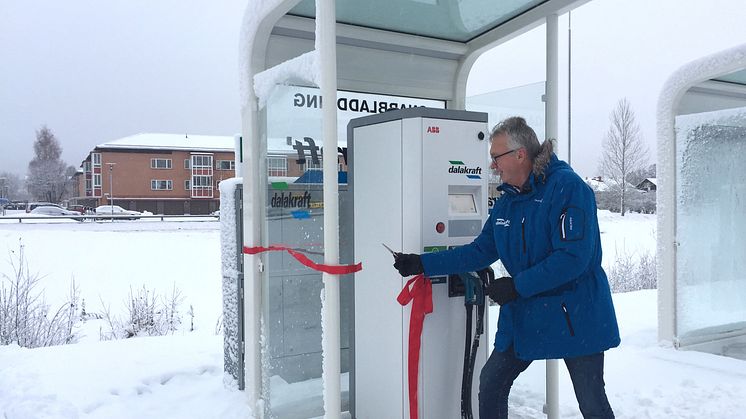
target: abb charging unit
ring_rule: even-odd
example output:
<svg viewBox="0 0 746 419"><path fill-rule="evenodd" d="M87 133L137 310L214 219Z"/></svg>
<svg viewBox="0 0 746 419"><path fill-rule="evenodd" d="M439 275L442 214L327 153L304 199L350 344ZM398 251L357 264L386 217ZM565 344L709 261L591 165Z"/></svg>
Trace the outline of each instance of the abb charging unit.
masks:
<svg viewBox="0 0 746 419"><path fill-rule="evenodd" d="M410 306L401 307L396 298L406 282L392 266L394 258L381 244L405 253L420 253L440 250L469 243L479 234L488 215L488 174L489 168L487 114L471 112L417 107L353 119L348 126L349 183L352 194L354 249L354 260L360 260L365 268L354 276L354 319L350 387L351 413L357 419L409 418L407 364ZM454 283L447 277L432 277L433 312L426 317L422 333L419 372L419 418L461 418L460 411L466 316L463 297L454 296ZM484 341L477 351L473 388L478 389L478 375L488 355L487 345ZM472 402L476 407L477 390L471 393Z"/></svg>

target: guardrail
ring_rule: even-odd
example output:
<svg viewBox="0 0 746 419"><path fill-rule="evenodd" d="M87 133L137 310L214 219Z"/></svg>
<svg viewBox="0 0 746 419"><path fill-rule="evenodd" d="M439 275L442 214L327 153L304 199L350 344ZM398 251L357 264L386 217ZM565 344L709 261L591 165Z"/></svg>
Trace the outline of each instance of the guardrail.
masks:
<svg viewBox="0 0 746 419"><path fill-rule="evenodd" d="M93 222L102 221L133 221L145 219L160 219L160 221L180 222L209 221L214 221L219 219L219 215L212 215L208 214L204 215L127 215L95 214L97 215L63 216L50 216L28 215L10 215L0 216L0 221L5 220L17 220L20 224L25 220L50 220L71 219L82 222L89 220Z"/></svg>

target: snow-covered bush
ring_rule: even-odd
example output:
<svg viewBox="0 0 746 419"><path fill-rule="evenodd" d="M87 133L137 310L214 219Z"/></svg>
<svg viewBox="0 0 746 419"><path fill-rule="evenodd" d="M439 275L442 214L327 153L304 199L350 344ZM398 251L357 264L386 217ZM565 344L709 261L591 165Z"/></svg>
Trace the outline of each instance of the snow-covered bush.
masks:
<svg viewBox="0 0 746 419"><path fill-rule="evenodd" d="M124 320L112 314L109 307L101 301L104 308L103 317L109 327L109 332L101 332L101 340L107 340L129 338L139 336L160 336L171 334L179 329L182 321L180 306L184 299L180 291L175 285L169 295L159 296L155 290L150 290L145 285L134 291L131 287L126 303L127 315Z"/></svg>
<svg viewBox="0 0 746 419"><path fill-rule="evenodd" d="M656 191L642 191L635 189L629 189L627 192L625 207L626 205L626 211L648 214L652 214L656 213ZM611 188L604 191L595 191L596 200L597 206L599 210L608 210L619 214L621 205L620 192Z"/></svg>
<svg viewBox="0 0 746 419"><path fill-rule="evenodd" d="M37 290L37 286L42 278L39 274L30 271L24 255L24 245L20 243L18 252L11 251L10 261L13 271L12 277L3 273L0 279L0 345L17 344L23 347L32 348L73 343L77 340L72 328L78 319L76 313L79 297L79 291L73 280L67 298L56 311L50 313L50 306L46 303L43 290Z"/></svg>
<svg viewBox="0 0 746 419"><path fill-rule="evenodd" d="M639 289L657 289L657 273L656 260L654 256L647 253L644 254L638 259L637 274Z"/></svg>
<svg viewBox="0 0 746 419"><path fill-rule="evenodd" d="M646 191L634 190L634 192L629 194L627 205L628 211L646 214L652 214L656 213L656 191Z"/></svg>
<svg viewBox="0 0 746 419"><path fill-rule="evenodd" d="M657 289L656 262L654 257L647 253L643 254L637 258L630 254L626 253L616 255L615 259L606 271L611 288L613 293L626 292L647 289Z"/></svg>

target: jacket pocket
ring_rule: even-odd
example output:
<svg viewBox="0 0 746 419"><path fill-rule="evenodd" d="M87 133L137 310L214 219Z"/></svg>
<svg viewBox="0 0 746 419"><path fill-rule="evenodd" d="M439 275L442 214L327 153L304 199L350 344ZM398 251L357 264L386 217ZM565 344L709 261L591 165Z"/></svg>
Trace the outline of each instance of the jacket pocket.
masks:
<svg viewBox="0 0 746 419"><path fill-rule="evenodd" d="M570 335L571 336L575 336L575 334L574 330L568 310L566 305L563 301L561 304L562 311L564 315Z"/></svg>
<svg viewBox="0 0 746 419"><path fill-rule="evenodd" d="M516 300L516 339L525 343L527 347L533 346L540 347L556 347L568 344L570 339L575 339L575 327L570 320L573 305L571 297L569 302L566 295L560 296L542 296Z"/></svg>

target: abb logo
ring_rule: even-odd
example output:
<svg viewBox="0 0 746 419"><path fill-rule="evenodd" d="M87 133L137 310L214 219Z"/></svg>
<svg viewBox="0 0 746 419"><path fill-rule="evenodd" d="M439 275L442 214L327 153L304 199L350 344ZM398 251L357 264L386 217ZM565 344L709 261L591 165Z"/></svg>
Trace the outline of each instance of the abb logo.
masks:
<svg viewBox="0 0 746 419"><path fill-rule="evenodd" d="M427 129L427 133L438 133L440 132L440 128L437 126L429 126Z"/></svg>

